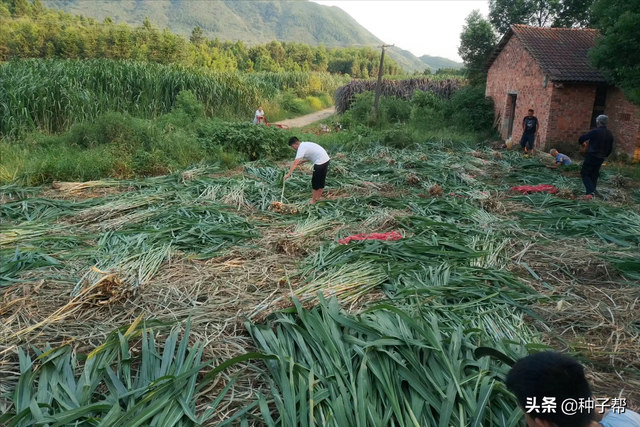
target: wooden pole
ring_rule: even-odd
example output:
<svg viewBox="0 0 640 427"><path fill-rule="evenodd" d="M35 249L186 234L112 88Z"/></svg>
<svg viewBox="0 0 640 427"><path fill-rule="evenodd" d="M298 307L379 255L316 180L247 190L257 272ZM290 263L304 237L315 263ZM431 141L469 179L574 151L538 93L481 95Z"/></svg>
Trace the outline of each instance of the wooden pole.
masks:
<svg viewBox="0 0 640 427"><path fill-rule="evenodd" d="M381 45L381 57L379 70L377 82L376 87L374 107L374 116L377 121L378 117L379 100L381 93L381 88L383 73L384 68L383 67L386 47L390 47L394 45Z"/></svg>

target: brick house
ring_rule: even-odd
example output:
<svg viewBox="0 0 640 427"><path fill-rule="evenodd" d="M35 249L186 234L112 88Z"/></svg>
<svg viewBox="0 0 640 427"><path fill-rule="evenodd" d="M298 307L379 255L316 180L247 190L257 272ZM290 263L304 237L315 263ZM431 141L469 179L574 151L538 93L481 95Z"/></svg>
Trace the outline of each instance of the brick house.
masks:
<svg viewBox="0 0 640 427"><path fill-rule="evenodd" d="M522 120L529 108L534 109L539 121L539 140L535 145L541 149L549 149L552 144L559 142L577 143L577 138L595 126L595 119L600 113L609 116L609 128L615 136L614 149L616 153L625 153L640 160L640 109L625 98L619 88L607 84L600 72L590 66L587 53L594 45L597 31L589 29L540 28L523 25L514 25L503 37L487 62L488 73L486 95L494 100L496 116L503 139L513 138L515 144L522 136Z"/></svg>

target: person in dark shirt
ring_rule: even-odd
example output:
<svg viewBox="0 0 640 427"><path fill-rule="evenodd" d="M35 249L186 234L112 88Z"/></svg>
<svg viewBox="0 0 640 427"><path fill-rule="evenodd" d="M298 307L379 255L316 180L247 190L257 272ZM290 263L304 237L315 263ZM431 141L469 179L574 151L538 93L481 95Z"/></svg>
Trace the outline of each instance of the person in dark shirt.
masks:
<svg viewBox="0 0 640 427"><path fill-rule="evenodd" d="M599 195L596 189L600 169L604 161L612 152L614 139L612 133L607 129L608 117L604 115L599 115L596 120L597 127L586 134L579 137L579 144L587 148L587 153L583 162L581 170L581 175L586 191L587 195L595 196Z"/></svg>
<svg viewBox="0 0 640 427"><path fill-rule="evenodd" d="M513 365L506 378L506 386L517 398L519 406L523 410L526 423L528 427L640 427L640 415L626 408L626 398L594 398L582 365L570 356L552 351L545 351L529 355L519 360Z"/></svg>
<svg viewBox="0 0 640 427"><path fill-rule="evenodd" d="M534 110L529 108L528 114L523 120L523 134L520 143L521 147L524 147L525 153L529 153L533 154L534 149L535 137L536 137L539 125L538 120L534 115Z"/></svg>

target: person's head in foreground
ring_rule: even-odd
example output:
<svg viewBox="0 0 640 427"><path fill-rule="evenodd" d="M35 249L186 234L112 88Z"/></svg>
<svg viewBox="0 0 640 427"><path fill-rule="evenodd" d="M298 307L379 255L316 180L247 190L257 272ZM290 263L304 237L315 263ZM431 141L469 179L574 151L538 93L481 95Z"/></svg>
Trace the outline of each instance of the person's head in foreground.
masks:
<svg viewBox="0 0 640 427"><path fill-rule="evenodd" d="M596 119L596 125L599 127L603 126L607 126L608 121L608 117L605 115L599 115Z"/></svg>
<svg viewBox="0 0 640 427"><path fill-rule="evenodd" d="M507 376L506 383L507 387L517 398L520 406L525 413L526 422L529 427L587 427L593 420L593 410L578 411L573 415L564 414L561 403L568 399L588 399L592 397L591 389L586 379L583 368L577 361L566 355L550 351L533 354L521 359L515 363ZM549 398L554 398L554 411L543 411L543 403ZM535 402L536 409L528 413L532 402Z"/></svg>
<svg viewBox="0 0 640 427"><path fill-rule="evenodd" d="M528 115L529 117L533 117L534 115L534 111L533 109L529 109L528 111Z"/></svg>
<svg viewBox="0 0 640 427"><path fill-rule="evenodd" d="M262 106L259 106L258 109L259 111L263 111L263 110Z"/></svg>
<svg viewBox="0 0 640 427"><path fill-rule="evenodd" d="M296 137L291 137L289 140L289 145L292 149L297 151L298 148L300 144L300 140Z"/></svg>
<svg viewBox="0 0 640 427"><path fill-rule="evenodd" d="M558 151L555 149L551 149L550 152L551 155L554 156L554 157L558 155Z"/></svg>

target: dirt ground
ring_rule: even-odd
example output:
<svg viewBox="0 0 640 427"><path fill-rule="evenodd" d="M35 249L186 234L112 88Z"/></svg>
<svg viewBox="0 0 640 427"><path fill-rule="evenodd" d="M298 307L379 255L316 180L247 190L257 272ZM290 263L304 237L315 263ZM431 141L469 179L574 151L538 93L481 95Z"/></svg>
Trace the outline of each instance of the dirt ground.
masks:
<svg viewBox="0 0 640 427"><path fill-rule="evenodd" d="M291 128L301 128L308 125L325 119L335 114L335 107L331 107L308 115L307 115L291 119L287 119L276 123L277 124L289 126Z"/></svg>

